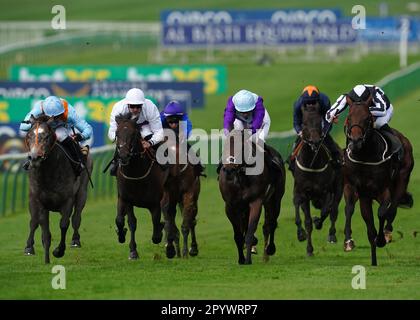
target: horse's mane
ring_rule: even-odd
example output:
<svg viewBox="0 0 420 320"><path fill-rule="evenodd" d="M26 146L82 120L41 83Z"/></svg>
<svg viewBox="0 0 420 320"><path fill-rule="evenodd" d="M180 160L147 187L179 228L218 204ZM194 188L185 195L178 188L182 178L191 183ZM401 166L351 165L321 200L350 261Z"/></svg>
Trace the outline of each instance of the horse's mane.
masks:
<svg viewBox="0 0 420 320"><path fill-rule="evenodd" d="M124 121L134 121L134 123L137 117L133 117L133 114L132 113L128 113L126 114L118 114L115 118L115 119L117 122Z"/></svg>
<svg viewBox="0 0 420 320"><path fill-rule="evenodd" d="M41 115L36 118L35 117L35 122L46 122L51 119L51 117L47 115L43 114L41 114Z"/></svg>

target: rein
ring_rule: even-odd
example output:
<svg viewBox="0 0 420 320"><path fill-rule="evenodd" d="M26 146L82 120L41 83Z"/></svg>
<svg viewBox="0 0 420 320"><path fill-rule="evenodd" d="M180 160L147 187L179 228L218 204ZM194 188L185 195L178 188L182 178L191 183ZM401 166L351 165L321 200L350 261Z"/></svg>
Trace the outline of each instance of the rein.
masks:
<svg viewBox="0 0 420 320"><path fill-rule="evenodd" d="M329 165L329 161L331 160L331 156L329 151L326 146L322 143L320 146L325 150L328 156L328 160L324 167L318 169L314 169L303 166L298 160L298 154L300 153L301 149L298 150L300 151L296 155L296 164L300 170L304 171L305 172L318 173L323 172L327 169ZM303 146L304 143L309 144L303 140L301 142Z"/></svg>

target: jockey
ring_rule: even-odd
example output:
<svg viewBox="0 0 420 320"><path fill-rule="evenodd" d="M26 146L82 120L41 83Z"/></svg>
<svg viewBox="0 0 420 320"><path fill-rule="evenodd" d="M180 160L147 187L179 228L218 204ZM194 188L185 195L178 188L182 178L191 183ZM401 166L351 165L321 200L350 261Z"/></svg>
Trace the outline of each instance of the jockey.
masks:
<svg viewBox="0 0 420 320"><path fill-rule="evenodd" d="M54 96L50 96L43 100L37 102L34 107L26 116L20 127L20 131L27 132L31 127L30 123L25 123L30 119L31 115L36 118L42 115L46 115L50 117L54 117L54 122L50 125L55 131L57 139L60 143L68 152L71 158L77 162L73 166L76 176L79 176L84 168L83 160L84 158L81 149L76 143L85 143L91 136L93 131L91 126L83 119L78 116L74 107L65 100ZM30 162L29 160L22 166L26 170L30 169ZM80 132L73 134L74 127Z"/></svg>
<svg viewBox="0 0 420 320"><path fill-rule="evenodd" d="M263 102L263 98L247 90L241 90L233 96L228 98L227 104L224 113L224 124L225 136L232 130L235 129L241 130L246 129L251 129L253 134L257 134L257 138L265 142L269 131L271 120L268 112L264 106ZM275 155L271 147L264 143L264 147L270 159L269 163L274 164L273 168L278 169L282 169L282 160ZM219 164L218 172L220 169L221 165Z"/></svg>
<svg viewBox="0 0 420 320"><path fill-rule="evenodd" d="M175 132L177 137L180 141L187 140L191 133L192 129L192 124L189 118L187 113L178 101L170 101L161 113L160 115L162 123L162 127L165 129L171 129ZM198 161L194 167L194 171L197 176L203 175L202 173L204 169L199 160L197 155ZM187 153L191 147L187 141Z"/></svg>
<svg viewBox="0 0 420 320"><path fill-rule="evenodd" d="M326 114L325 119L330 123L348 106L346 98L350 98L353 102L366 101L372 96L372 103L369 109L375 120L373 126L390 139L393 146L394 152L400 149L402 145L398 138L394 134L393 130L389 127L388 123L391 119L393 114L393 107L389 99L381 88L373 85L366 84L364 85L357 85L347 94L342 94Z"/></svg>
<svg viewBox="0 0 420 320"><path fill-rule="evenodd" d="M303 118L302 111L302 107L314 105L319 102L319 111L323 118L329 109L331 105L328 96L321 92L319 90L316 86L308 85L303 90L300 96L297 101L295 101L293 108L294 109L293 120L293 125L296 132L297 136L296 140L292 149L294 150L298 146L301 141L302 133L302 124ZM331 128L325 120L322 123L322 129L325 135L324 142L326 146L330 151L332 159L332 163L334 167L339 168L342 163L341 156L337 147L329 132ZM293 166L292 163L294 161L293 156L289 160L292 169Z"/></svg>
<svg viewBox="0 0 420 320"><path fill-rule="evenodd" d="M145 149L152 147L156 148L159 143L163 141L163 130L159 112L157 106L150 100L145 98L143 91L137 88L133 88L127 91L125 98L117 102L113 107L110 118L110 125L108 133L109 140L115 141L117 124L115 119L117 115L122 115L130 113L134 116L138 116L137 122L140 126L140 132L143 139L142 144ZM110 172L115 177L117 170L117 161L116 157L117 153L115 153Z"/></svg>

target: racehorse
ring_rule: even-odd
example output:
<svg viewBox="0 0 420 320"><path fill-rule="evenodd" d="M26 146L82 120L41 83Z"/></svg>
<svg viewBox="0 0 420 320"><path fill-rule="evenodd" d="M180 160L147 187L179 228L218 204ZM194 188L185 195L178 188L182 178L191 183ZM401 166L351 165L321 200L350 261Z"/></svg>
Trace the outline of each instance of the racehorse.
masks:
<svg viewBox="0 0 420 320"><path fill-rule="evenodd" d="M150 149L144 149L142 143L139 126L136 122L138 118L133 116L129 113L125 115L120 115L116 117L117 126L116 135L116 147L118 159L117 179L118 197L116 224L119 243L124 243L127 230L124 226L125 222L125 217L127 214L131 238L129 246L130 252L129 259L138 259L137 245L135 241L135 233L137 226L137 220L134 214L134 206L142 208L147 208L150 212L152 217L153 229L152 242L156 244L160 243L162 239L164 225L161 221L161 207L160 202L162 198L164 190L164 184L168 175L168 170L163 170L156 160Z"/></svg>
<svg viewBox="0 0 420 320"><path fill-rule="evenodd" d="M360 200L360 210L367 227L367 233L371 248L371 264L377 266L376 247L384 247L387 243L385 232L392 233L392 223L395 217L398 206L406 202L412 203L412 196L406 191L414 162L411 145L408 139L399 132L393 128L396 135L402 143L404 154L401 160L396 159L396 154L392 152L391 144L379 130L374 129L374 119L369 110L372 100L372 95L366 102L354 102L348 97L349 111L345 125L345 131L347 139L345 154L344 177L344 195L346 203L345 210L346 219L345 232L345 250L349 251L355 246L351 236L351 219L356 201ZM379 234L375 228L372 206L373 199L379 203L378 215L379 219ZM387 224L384 229L385 220Z"/></svg>
<svg viewBox="0 0 420 320"><path fill-rule="evenodd" d="M307 256L313 256L313 249L311 236L312 232L312 220L310 210L310 202L318 209L321 209L321 218L314 217L313 221L316 229L321 229L324 221L329 214L331 223L327 241L333 243L337 243L335 224L338 212L338 208L343 192L343 180L342 169L334 168L331 163L331 157L330 152L323 142L322 135L322 117L319 111L319 104L302 107L303 122L302 133L302 139L295 155L295 169L293 170L294 180L294 193L293 200L295 207L295 222L297 226L297 236L299 241L303 241L307 238ZM306 232L302 227L299 208L301 207L305 216L305 224Z"/></svg>
<svg viewBox="0 0 420 320"><path fill-rule="evenodd" d="M237 248L239 257L238 264L251 264L251 249L256 243L255 234L263 206L265 210L265 221L263 227L263 232L265 241L264 250L264 260L268 261L269 255L273 255L276 250L274 239L275 230L277 227L277 220L280 213L281 202L285 189L285 172L284 165L276 172L263 162L263 169L262 173L253 175L246 173L250 166L245 150L250 150L254 153L259 147L246 138L244 131L232 130L228 136L224 146L222 157L223 163L219 176L219 188L222 196L225 202L225 212L233 227L234 234L234 238ZM236 154L234 146L238 143L236 150L242 150L241 155ZM244 256L244 243L246 246L246 256ZM274 150L277 154L278 158L282 157Z"/></svg>
<svg viewBox="0 0 420 320"><path fill-rule="evenodd" d="M200 177L195 174L193 165L188 161L182 165L179 160L180 144L175 142L169 145L169 150L173 155L174 162L169 167L169 175L165 185L165 192L161 204L165 220L165 230L167 235L166 254L168 258L173 258L175 255L174 240L176 248L176 254L179 258L181 255L179 241L179 230L176 225L175 219L176 215L176 208L178 204L182 212L183 221L181 227L183 238L183 245L182 256L185 257L198 255L198 248L195 231L196 219L198 208L197 204L200 191ZM191 247L188 252L188 238L191 231Z"/></svg>
<svg viewBox="0 0 420 320"><path fill-rule="evenodd" d="M30 116L31 127L26 136L25 143L29 151L31 166L29 173L30 190L29 195L29 208L31 216L30 225L30 232L24 252L28 255L34 255L34 234L39 224L42 229L42 240L45 256L45 264L50 262L49 250L51 243L51 235L49 227L49 211L60 212L61 216L60 224L61 234L61 240L57 248L53 250L53 255L58 258L63 257L65 253L65 239L71 216L74 232L71 243L71 247L80 247L80 235L78 231L81 223L81 214L86 202L87 197L88 173L84 170L78 178L74 173L72 164L75 160L70 158L64 148L57 141L54 129L50 126L54 119L47 116L41 116L37 118ZM93 166L92 158L88 155L86 167L91 173Z"/></svg>

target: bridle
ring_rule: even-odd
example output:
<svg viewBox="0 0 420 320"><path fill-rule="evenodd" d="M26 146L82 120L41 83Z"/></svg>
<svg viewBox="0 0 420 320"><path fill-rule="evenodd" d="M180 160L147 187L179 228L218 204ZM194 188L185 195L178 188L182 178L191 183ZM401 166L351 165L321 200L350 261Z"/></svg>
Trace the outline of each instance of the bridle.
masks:
<svg viewBox="0 0 420 320"><path fill-rule="evenodd" d="M358 128L361 130L362 134L362 142L364 143L369 135L371 130L373 127L373 117L371 113L369 111L369 115L367 119L367 126L365 127L359 124L352 124L348 127L349 121L349 116L347 116L344 126L344 131L347 138L351 141L353 141L351 134L353 128Z"/></svg>
<svg viewBox="0 0 420 320"><path fill-rule="evenodd" d="M49 131L49 134L51 134L54 140L51 147L51 148L42 153L38 148L37 156L44 160L48 157L48 155L54 148L57 144L57 137L55 133L47 123L45 122L46 125ZM35 146L38 147L40 143L39 140L39 131L40 123L42 122L36 121L32 126L30 130L30 131L35 130L34 134L35 136ZM24 141L25 141L25 145L28 151L29 153L30 151L30 145L28 137L28 134L27 134ZM35 129L34 127L35 124Z"/></svg>

